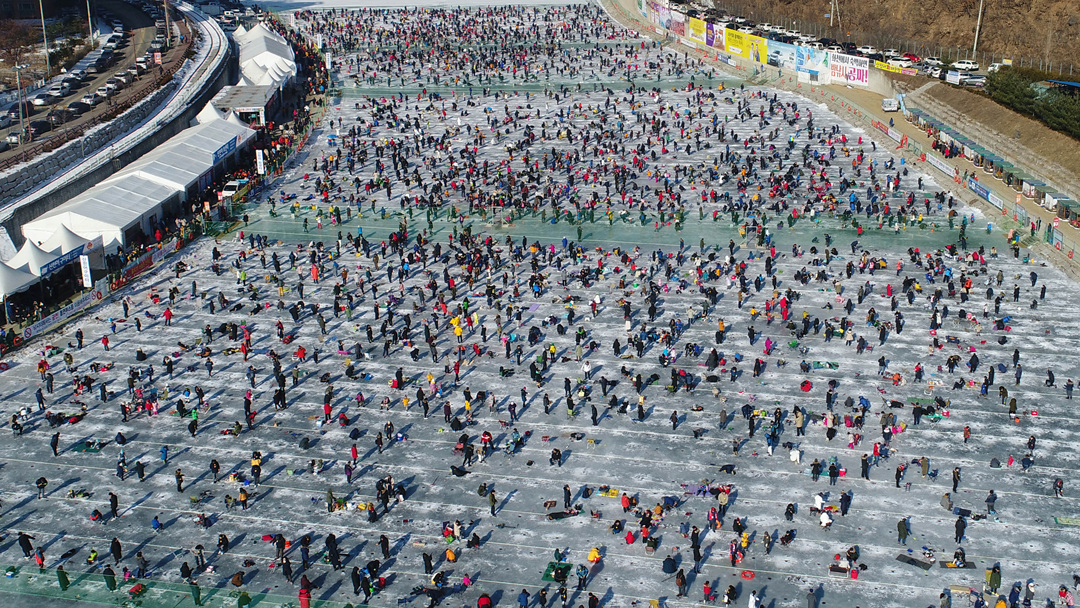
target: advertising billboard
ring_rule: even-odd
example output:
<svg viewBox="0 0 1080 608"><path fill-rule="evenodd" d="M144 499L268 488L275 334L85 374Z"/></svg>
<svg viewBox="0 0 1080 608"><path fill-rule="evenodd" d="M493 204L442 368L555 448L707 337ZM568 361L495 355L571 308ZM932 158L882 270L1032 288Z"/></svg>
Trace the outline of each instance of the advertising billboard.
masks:
<svg viewBox="0 0 1080 608"><path fill-rule="evenodd" d="M869 86L869 60L864 57L857 57L829 51L830 77L833 82L843 82L855 86Z"/></svg>
<svg viewBox="0 0 1080 608"><path fill-rule="evenodd" d="M670 28L671 32L678 36L685 36L685 15L677 11L671 11L671 26Z"/></svg>
<svg viewBox="0 0 1080 608"><path fill-rule="evenodd" d="M704 44L706 43L705 29L705 23L703 20L695 18L688 18L688 37L692 40L699 43Z"/></svg>
<svg viewBox="0 0 1080 608"><path fill-rule="evenodd" d="M768 65L778 67L784 69L796 69L796 49L800 47L791 44L774 41L769 41L767 61Z"/></svg>
<svg viewBox="0 0 1080 608"><path fill-rule="evenodd" d="M749 59L750 54L749 45L747 39L747 35L736 30L727 29L724 33L724 45L728 53Z"/></svg>

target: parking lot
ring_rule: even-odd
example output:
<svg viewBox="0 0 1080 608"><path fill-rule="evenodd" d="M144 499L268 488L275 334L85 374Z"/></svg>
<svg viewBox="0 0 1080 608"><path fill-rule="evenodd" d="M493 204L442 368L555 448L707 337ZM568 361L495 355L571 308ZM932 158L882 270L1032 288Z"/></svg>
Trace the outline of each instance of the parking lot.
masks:
<svg viewBox="0 0 1080 608"><path fill-rule="evenodd" d="M687 16L704 18L731 30L763 37L779 42L866 58L871 61L881 61L895 67L917 69L920 75L945 80L949 70L959 71L959 77L954 84L982 87L987 74L995 71L1002 65L997 63L987 66L971 60L957 60L950 63L947 59L931 56L923 56L893 48L880 49L871 45L861 45L852 41L841 41L830 38L813 36L800 31L769 23L757 23L740 16L728 14L721 10L699 11L692 9L687 12Z"/></svg>
<svg viewBox="0 0 1080 608"><path fill-rule="evenodd" d="M155 25L155 17L145 12L137 0L130 2L107 0L95 6L96 24L100 29L122 22L124 34L112 50L112 59L102 61L92 68L93 60L104 52L105 46L99 46L69 72L53 78L45 87L29 94L24 101L26 116L22 126L28 131L19 143L20 124L17 103L10 104L5 110L8 121L0 142L0 163L24 162L43 149L39 144L57 136L72 138L69 129L83 129L95 121L100 122L116 104L133 104L135 95L145 95L141 82L154 72L153 57L147 55L155 41L163 30ZM177 32L187 35L186 26L181 22L174 25L172 47L161 56L163 64L178 60L182 51ZM147 57L144 68L136 67L137 60Z"/></svg>

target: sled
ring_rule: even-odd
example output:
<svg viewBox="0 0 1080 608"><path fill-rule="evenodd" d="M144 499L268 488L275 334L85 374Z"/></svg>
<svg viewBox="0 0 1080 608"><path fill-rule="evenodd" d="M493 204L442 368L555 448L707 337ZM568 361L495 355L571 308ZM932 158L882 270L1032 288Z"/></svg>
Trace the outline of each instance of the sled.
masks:
<svg viewBox="0 0 1080 608"><path fill-rule="evenodd" d="M73 447L73 451L84 453L98 453L104 448L104 444L100 442L96 442L92 440L88 440Z"/></svg>
<svg viewBox="0 0 1080 608"><path fill-rule="evenodd" d="M954 562L950 561L940 561L940 568L953 569L975 569L976 567L975 563L971 561L965 562L964 566L956 566Z"/></svg>
<svg viewBox="0 0 1080 608"><path fill-rule="evenodd" d="M1059 525L1063 526L1067 526L1080 527L1080 517L1054 517L1054 521Z"/></svg>
<svg viewBox="0 0 1080 608"><path fill-rule="evenodd" d="M926 561L917 559L909 555L901 554L895 558L900 562L918 567L924 570L929 570L933 567L933 563Z"/></svg>

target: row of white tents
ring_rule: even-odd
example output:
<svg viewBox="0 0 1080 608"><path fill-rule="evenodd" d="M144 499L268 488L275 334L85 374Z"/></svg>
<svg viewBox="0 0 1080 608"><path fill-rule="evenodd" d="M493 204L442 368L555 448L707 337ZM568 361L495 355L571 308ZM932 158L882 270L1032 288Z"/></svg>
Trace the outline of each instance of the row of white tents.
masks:
<svg viewBox="0 0 1080 608"><path fill-rule="evenodd" d="M230 111L224 114L208 103L196 119L197 124L185 130L99 184L22 226L25 241L21 249L9 259L0 263L0 299L25 290L82 255L92 254L96 260L106 248L125 245L132 236L151 233L154 225L177 206L196 196L214 181L215 169L227 163L255 137L255 131ZM240 85L273 86L280 90L297 75L294 51L286 39L261 23L248 30L241 26L232 34L239 47Z"/></svg>
<svg viewBox="0 0 1080 608"><path fill-rule="evenodd" d="M215 168L227 163L255 137L255 132L231 113L224 115L208 104L197 118L198 124L185 130L99 184L22 226L25 243L14 256L0 264L0 299L23 290L79 256L71 251L81 247L85 253L95 248L124 246L133 235L151 234L154 224L165 216L168 211L198 194L213 182Z"/></svg>
<svg viewBox="0 0 1080 608"><path fill-rule="evenodd" d="M239 65L241 74L238 85L269 85L281 89L297 75L297 68L293 49L286 39L269 28L262 22L248 30L241 26L231 34L238 45L239 57Z"/></svg>

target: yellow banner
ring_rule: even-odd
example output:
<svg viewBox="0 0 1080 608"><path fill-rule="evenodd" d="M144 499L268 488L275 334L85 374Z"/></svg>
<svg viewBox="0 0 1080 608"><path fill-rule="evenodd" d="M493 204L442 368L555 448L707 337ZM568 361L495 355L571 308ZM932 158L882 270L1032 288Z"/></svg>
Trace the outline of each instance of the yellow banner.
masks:
<svg viewBox="0 0 1080 608"><path fill-rule="evenodd" d="M747 35L746 37L749 43L750 51L750 59L758 63L766 63L768 55L768 39L754 35Z"/></svg>
<svg viewBox="0 0 1080 608"><path fill-rule="evenodd" d="M695 18L689 18L688 29L688 36L693 40L703 44L706 42L705 33L705 21Z"/></svg>
<svg viewBox="0 0 1080 608"><path fill-rule="evenodd" d="M725 47L728 53L749 59L750 55L750 50L746 34L736 31L738 30L728 29L724 32L725 36Z"/></svg>
<svg viewBox="0 0 1080 608"><path fill-rule="evenodd" d="M891 72L897 73L901 73L901 68L882 61L874 60L874 67L881 70Z"/></svg>

